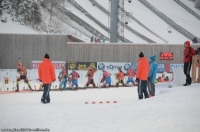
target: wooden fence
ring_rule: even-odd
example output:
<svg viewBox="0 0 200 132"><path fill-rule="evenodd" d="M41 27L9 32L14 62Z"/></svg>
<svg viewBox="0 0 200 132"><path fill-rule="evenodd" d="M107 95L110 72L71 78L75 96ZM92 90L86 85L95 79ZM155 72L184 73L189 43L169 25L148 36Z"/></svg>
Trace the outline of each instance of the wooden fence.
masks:
<svg viewBox="0 0 200 132"><path fill-rule="evenodd" d="M36 60L42 60L45 54L48 53L52 61L57 61L80 62L136 62L139 58L139 54L141 50L148 59L150 55L157 55L157 62L170 63L183 63L183 56L184 48L183 44L179 45L171 44L164 44L166 45L160 44L115 44L95 43L91 44L83 43L67 43L67 35L48 35L38 34L40 35L34 34L29 35L19 34L0 34L0 69L11 69L16 68L19 56L21 58L22 62L27 68L31 68L31 61ZM159 57L161 52L171 52L175 55L173 60L160 60ZM197 49L200 45L200 44L192 44L193 49Z"/></svg>

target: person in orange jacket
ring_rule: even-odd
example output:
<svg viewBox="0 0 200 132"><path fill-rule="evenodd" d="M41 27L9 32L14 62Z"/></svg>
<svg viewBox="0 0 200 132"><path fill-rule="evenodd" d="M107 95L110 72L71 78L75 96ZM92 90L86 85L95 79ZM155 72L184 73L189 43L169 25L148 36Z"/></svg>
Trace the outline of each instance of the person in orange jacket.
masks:
<svg viewBox="0 0 200 132"><path fill-rule="evenodd" d="M147 98L148 98L147 85L148 76L150 68L149 61L145 58L143 53L142 52L139 54L140 60L139 58L138 66L137 70L136 79L138 83L138 93L139 99L143 99L143 93L146 99Z"/></svg>
<svg viewBox="0 0 200 132"><path fill-rule="evenodd" d="M43 61L44 62L41 62L38 69L38 73L39 79L42 83L44 88L44 91L41 99L41 103L50 103L50 97L49 93L50 91L51 83L55 81L56 79L55 71L53 63L51 62L49 58L50 58L48 54L45 54Z"/></svg>
<svg viewBox="0 0 200 132"><path fill-rule="evenodd" d="M187 40L184 44L185 49L184 52L184 59L183 57L184 65L184 73L186 76L186 83L182 85L185 86L191 85L192 81L191 76L190 78L190 73L192 62L192 56L196 55L196 53L192 47L190 47L190 42L188 41Z"/></svg>
<svg viewBox="0 0 200 132"><path fill-rule="evenodd" d="M125 74L120 67L119 69L118 67L119 72L117 74L117 80L118 80L116 84L116 86L119 86L119 82L120 83L124 86L126 86L124 82L124 78Z"/></svg>
<svg viewBox="0 0 200 132"><path fill-rule="evenodd" d="M86 84L87 88L89 85L90 84L92 84L95 89L96 85L94 81L94 80L93 76L94 78L94 73L97 71L95 67L90 66L89 68L88 66L88 71L86 77L88 77L88 80Z"/></svg>
<svg viewBox="0 0 200 132"><path fill-rule="evenodd" d="M16 83L17 87L16 85L17 89L14 91L19 92L19 81L24 80L24 81L28 86L31 91L32 89L29 83L27 76L27 71L25 66L23 66L20 60L20 57L19 59L17 71L20 75L17 79Z"/></svg>

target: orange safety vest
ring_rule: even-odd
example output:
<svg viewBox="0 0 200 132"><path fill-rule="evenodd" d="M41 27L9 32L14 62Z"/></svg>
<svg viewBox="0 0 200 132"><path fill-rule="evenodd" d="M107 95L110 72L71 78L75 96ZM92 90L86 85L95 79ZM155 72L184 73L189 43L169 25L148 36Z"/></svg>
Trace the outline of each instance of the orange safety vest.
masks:
<svg viewBox="0 0 200 132"><path fill-rule="evenodd" d="M27 73L26 68L24 65L23 67L21 66L20 68L18 67L20 71L19 72L20 75L26 75L26 71Z"/></svg>
<svg viewBox="0 0 200 132"><path fill-rule="evenodd" d="M90 70L88 72L88 79L93 79L94 73L94 71Z"/></svg>
<svg viewBox="0 0 200 132"><path fill-rule="evenodd" d="M79 74L75 71L72 75L72 79L74 80L79 78Z"/></svg>
<svg viewBox="0 0 200 132"><path fill-rule="evenodd" d="M66 76L67 74L66 70L62 70L62 77Z"/></svg>
<svg viewBox="0 0 200 132"><path fill-rule="evenodd" d="M128 78L133 78L134 77L134 73L133 69L129 69L128 72Z"/></svg>
<svg viewBox="0 0 200 132"><path fill-rule="evenodd" d="M110 76L110 73L106 71L103 72L105 77L106 78Z"/></svg>
<svg viewBox="0 0 200 132"><path fill-rule="evenodd" d="M122 79L123 81L124 77L124 74L126 73L122 72L119 72L118 75L118 79Z"/></svg>

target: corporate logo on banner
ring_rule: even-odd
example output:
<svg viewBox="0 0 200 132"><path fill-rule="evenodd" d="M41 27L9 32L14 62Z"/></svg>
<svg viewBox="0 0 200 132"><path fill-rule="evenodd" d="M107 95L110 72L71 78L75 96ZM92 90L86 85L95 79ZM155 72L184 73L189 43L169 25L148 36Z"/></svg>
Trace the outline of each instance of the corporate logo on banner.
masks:
<svg viewBox="0 0 200 132"><path fill-rule="evenodd" d="M125 63L121 62L123 63L118 62L120 63L112 62L97 62L97 66L98 70L103 70L101 69L110 70L118 70L120 68L123 70L128 70L128 69L131 65L131 63Z"/></svg>
<svg viewBox="0 0 200 132"><path fill-rule="evenodd" d="M55 69L62 69L62 67L65 67L65 61L52 61L53 64ZM32 61L32 69L38 69L39 65L42 61Z"/></svg>
<svg viewBox="0 0 200 132"><path fill-rule="evenodd" d="M158 63L157 72L157 73L161 73L165 72L165 63Z"/></svg>
<svg viewBox="0 0 200 132"><path fill-rule="evenodd" d="M173 68L182 68L183 70L184 64L170 64L170 72L173 72Z"/></svg>
<svg viewBox="0 0 200 132"><path fill-rule="evenodd" d="M88 67L91 66L97 68L97 62L68 62L66 65L66 69L70 70L74 69L77 70L88 70Z"/></svg>

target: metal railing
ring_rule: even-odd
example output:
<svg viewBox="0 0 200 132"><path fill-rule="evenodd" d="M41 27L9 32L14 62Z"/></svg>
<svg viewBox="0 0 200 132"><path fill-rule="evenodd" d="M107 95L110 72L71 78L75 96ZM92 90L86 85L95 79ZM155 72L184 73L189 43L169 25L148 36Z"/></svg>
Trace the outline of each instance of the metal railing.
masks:
<svg viewBox="0 0 200 132"><path fill-rule="evenodd" d="M186 5L182 2L179 0L174 0L174 1L186 10L198 19L200 20L200 15L198 14Z"/></svg>
<svg viewBox="0 0 200 132"><path fill-rule="evenodd" d="M161 12L148 2L145 0L137 0L139 1L148 8L152 11L158 16L162 19L168 24L176 30L182 34L186 37L190 39L191 40L193 40L195 36L191 33L176 23L168 17ZM200 40L197 36L196 38L198 39L199 42Z"/></svg>

